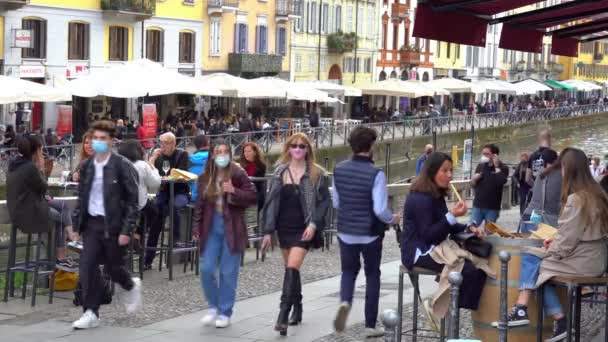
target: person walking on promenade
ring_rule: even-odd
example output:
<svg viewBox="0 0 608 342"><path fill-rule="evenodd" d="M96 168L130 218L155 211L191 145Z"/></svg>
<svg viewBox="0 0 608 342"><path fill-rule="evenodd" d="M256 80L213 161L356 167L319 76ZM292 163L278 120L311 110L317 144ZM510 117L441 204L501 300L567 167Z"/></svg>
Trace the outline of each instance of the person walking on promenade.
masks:
<svg viewBox="0 0 608 342"><path fill-rule="evenodd" d="M259 145L253 142L246 142L243 146L239 162L241 166L245 169L249 177L263 178L265 176L267 168L265 157ZM256 186L258 202L258 211L260 211L264 205L266 193L266 181L253 181Z"/></svg>
<svg viewBox="0 0 608 342"><path fill-rule="evenodd" d="M194 138L194 143L196 150L196 152L189 156L190 162L190 167L188 171L195 174L199 177L203 172L210 155L209 146L209 139L203 135L199 135ZM191 189L191 201L196 202L198 198L198 188L196 183L193 183L190 185Z"/></svg>
<svg viewBox="0 0 608 342"><path fill-rule="evenodd" d="M559 215L561 208L561 186L562 182L561 165L561 161L556 152L549 149L543 151L543 158L546 163L546 167L535 180L532 190L533 192L529 202L522 216L520 227L521 233L531 233L532 230L536 230L539 223L544 223L557 228ZM561 153L568 151L568 148Z"/></svg>
<svg viewBox="0 0 608 342"><path fill-rule="evenodd" d="M201 323L206 326L214 324L216 328L224 328L229 327L235 301L239 272L241 256L244 252L248 241L247 228L245 220L245 209L256 203L255 187L243 169L232 160L230 145L222 140L215 143L210 158L206 163L204 172L198 179L198 189L201 189L193 216L193 239L200 241L200 276L203 293L209 304L209 308L205 316L201 319ZM219 280L215 277L219 273Z"/></svg>
<svg viewBox="0 0 608 342"><path fill-rule="evenodd" d="M507 181L509 174L508 167L500 161L499 156L500 151L498 147L492 144L489 144L483 147L481 161L477 166L475 173L471 181L471 184L475 191L475 195L471 217L472 222L478 227L484 222L490 221L495 223L499 217L502 201L503 188Z"/></svg>
<svg viewBox="0 0 608 342"><path fill-rule="evenodd" d="M80 182L74 227L83 236L83 249L80 261L80 279L83 289L83 316L72 324L73 328L78 329L94 328L99 325L99 310L102 292L102 282L99 266L103 263L113 281L119 283L126 291L126 312L132 314L142 308L142 284L140 278L132 278L124 266L124 258L131 234L135 229L138 213L138 176L133 166L127 159L112 152L112 143L115 132L114 124L108 121L99 121L92 125L92 146L95 153L94 159L87 160L80 171Z"/></svg>
<svg viewBox="0 0 608 342"><path fill-rule="evenodd" d="M284 260L285 268L279 314L274 329L284 336L287 334L288 325L296 325L302 322L302 289L300 273L300 269L310 248L320 248L322 243L321 231L325 228L327 215L330 203L329 182L325 171L315 161L314 151L310 141L307 136L301 133L296 133L289 138L284 145L279 163L270 182L270 187L262 213L261 225L265 234L262 245L262 250L267 250L271 243L271 236L276 231ZM288 316L293 306L293 312L290 318Z"/></svg>
<svg viewBox="0 0 608 342"><path fill-rule="evenodd" d="M155 150L150 158L149 163L155 166L159 171L162 177L170 176L170 169L189 170L189 159L188 152L184 150L176 148L176 138L174 133L165 133L160 136L160 148ZM165 219L169 214L170 188L168 184L162 184L155 200L155 203L159 214L157 218L152 222L147 242L147 247L150 248L146 252L144 263L144 269L148 270L152 268L152 263L156 253L153 248L157 247L159 237L160 233L164 226ZM176 245L180 240L180 225L181 219L178 211L187 205L189 201L189 185L184 183L174 185L174 222L173 240Z"/></svg>
<svg viewBox="0 0 608 342"><path fill-rule="evenodd" d="M360 269L360 258L363 257L366 280L365 321L366 337L383 336L383 331L376 328L380 288L380 269L383 238L388 224L398 224L401 218L399 214L393 214L388 207L386 177L382 170L374 166L372 155L373 146L377 138L376 131L367 127L359 126L352 131L348 140L353 153L352 158L338 164L334 171L334 183L332 189L332 204L338 211L338 235L340 247L341 268L340 305L334 323L335 331L340 332L344 330L353 300L355 282Z"/></svg>
<svg viewBox="0 0 608 342"><path fill-rule="evenodd" d="M576 149L568 149L560 155L562 179L561 203L562 205L558 228L554 237L544 240L544 248L531 248L522 254L519 287L519 296L507 319L508 327L529 325L527 307L532 291L544 285L543 305L547 316L552 316L554 323L553 336L546 342L554 342L564 340L567 334L567 320L554 287L544 283L556 276L577 277L598 277L605 273L608 257L605 240L608 236L608 197L601 187L593 178L586 162L586 157L583 151ZM496 321L493 326L498 326Z"/></svg>
<svg viewBox="0 0 608 342"><path fill-rule="evenodd" d="M526 172L528 164L529 157L528 153L521 153L520 158L520 162L515 169L513 175L513 182L517 187L520 210L520 215L524 215L523 214L526 208L528 196L531 187L526 181Z"/></svg>
<svg viewBox="0 0 608 342"><path fill-rule="evenodd" d="M546 162L543 158L543 151L551 148L551 131L548 129L541 129L538 134L538 149L531 154L528 163L528 167L526 171L526 180L529 185L532 186L534 185L534 181L540 174L546 166Z"/></svg>
<svg viewBox="0 0 608 342"><path fill-rule="evenodd" d="M425 147L425 152L417 159L416 166L416 176L420 176L419 175L422 169L424 163L428 158L428 156L432 153L434 149L433 145L429 144L428 143Z"/></svg>

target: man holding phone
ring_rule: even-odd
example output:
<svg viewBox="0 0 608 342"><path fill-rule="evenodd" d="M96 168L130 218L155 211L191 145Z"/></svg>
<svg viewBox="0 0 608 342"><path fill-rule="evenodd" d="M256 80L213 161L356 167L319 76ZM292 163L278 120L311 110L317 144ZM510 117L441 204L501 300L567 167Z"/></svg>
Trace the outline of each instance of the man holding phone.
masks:
<svg viewBox="0 0 608 342"><path fill-rule="evenodd" d="M498 218L501 207L503 188L508 179L509 171L507 166L500 161L499 156L500 151L496 145L490 144L483 147L481 158L471 182L471 184L475 191L471 220L475 226L479 226L485 221L496 222Z"/></svg>

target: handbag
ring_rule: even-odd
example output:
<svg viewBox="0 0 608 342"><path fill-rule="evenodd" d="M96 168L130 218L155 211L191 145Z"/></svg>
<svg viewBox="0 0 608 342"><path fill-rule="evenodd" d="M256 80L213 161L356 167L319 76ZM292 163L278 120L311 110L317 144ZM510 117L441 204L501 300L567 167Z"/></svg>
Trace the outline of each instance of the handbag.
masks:
<svg viewBox="0 0 608 342"><path fill-rule="evenodd" d="M462 233L452 234L451 236L452 240L458 243L459 246L464 249L479 257L486 258L490 256L493 248L492 244L478 237L474 233L460 232Z"/></svg>

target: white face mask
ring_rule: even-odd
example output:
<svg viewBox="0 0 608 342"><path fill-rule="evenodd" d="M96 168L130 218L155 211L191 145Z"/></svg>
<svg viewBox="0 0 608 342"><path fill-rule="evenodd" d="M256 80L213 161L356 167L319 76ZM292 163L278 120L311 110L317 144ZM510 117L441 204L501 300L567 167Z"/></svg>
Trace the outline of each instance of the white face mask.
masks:
<svg viewBox="0 0 608 342"><path fill-rule="evenodd" d="M488 163L490 160L491 159L486 156L482 155L480 158L480 162L483 163Z"/></svg>

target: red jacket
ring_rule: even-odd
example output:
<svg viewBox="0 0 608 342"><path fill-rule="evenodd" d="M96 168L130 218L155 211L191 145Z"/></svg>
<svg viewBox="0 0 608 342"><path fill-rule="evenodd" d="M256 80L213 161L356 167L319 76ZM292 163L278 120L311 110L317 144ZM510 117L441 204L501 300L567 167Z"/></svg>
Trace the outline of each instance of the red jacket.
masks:
<svg viewBox="0 0 608 342"><path fill-rule="evenodd" d="M232 194L224 194L224 206L223 211L225 230L225 235L232 254L241 253L245 250L248 240L247 226L245 219L245 212L246 208L255 205L257 199L255 186L250 180L244 170L233 161L230 166L232 169L232 183L236 191ZM204 251L215 211L215 202L206 200L201 192L199 195L193 217L193 227L198 228L193 230L194 237L200 239L201 252ZM198 189L204 189L205 185L202 182L203 176L201 175L198 180Z"/></svg>

